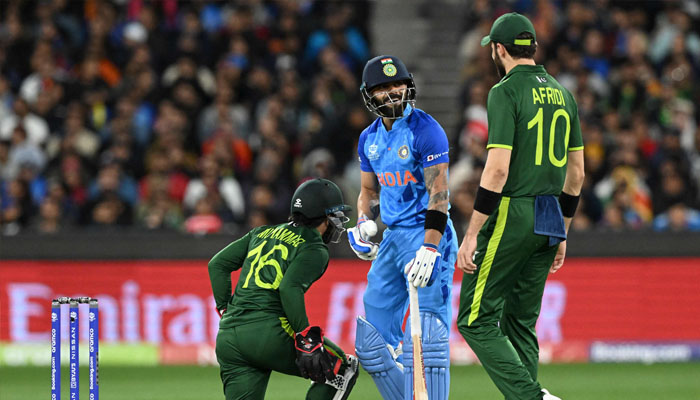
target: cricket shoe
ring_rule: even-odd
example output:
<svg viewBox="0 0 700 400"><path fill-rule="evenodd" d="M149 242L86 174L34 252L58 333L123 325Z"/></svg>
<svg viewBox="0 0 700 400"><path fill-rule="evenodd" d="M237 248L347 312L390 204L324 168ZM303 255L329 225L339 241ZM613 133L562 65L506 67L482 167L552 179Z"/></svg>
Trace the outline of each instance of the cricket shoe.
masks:
<svg viewBox="0 0 700 400"><path fill-rule="evenodd" d="M558 397L551 394L550 394L548 390L543 388L541 391L543 394L542 400L560 400L562 399Z"/></svg>
<svg viewBox="0 0 700 400"><path fill-rule="evenodd" d="M346 400L348 397L356 381L359 374L359 361L355 356L347 355L347 366L343 374L337 374L333 380L326 380L325 384L330 386L336 389L336 393L332 400Z"/></svg>

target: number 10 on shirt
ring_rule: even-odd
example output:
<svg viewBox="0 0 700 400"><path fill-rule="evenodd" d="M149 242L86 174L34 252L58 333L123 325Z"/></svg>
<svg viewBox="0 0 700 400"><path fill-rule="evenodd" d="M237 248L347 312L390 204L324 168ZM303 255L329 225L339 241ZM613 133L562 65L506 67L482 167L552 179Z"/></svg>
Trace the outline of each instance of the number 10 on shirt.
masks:
<svg viewBox="0 0 700 400"><path fill-rule="evenodd" d="M548 156L550 163L557 167L562 167L566 165L567 157L567 148L569 141L571 126L570 121L570 117L566 110L562 109L557 109L552 116L552 121L550 125L549 137ZM543 148L544 112L541 106L533 119L529 121L527 126L528 130L536 126L537 128L537 145L535 159L535 165L541 165L543 156ZM564 147L564 156L559 160L554 153L554 149L556 133L557 122L560 117L564 119L565 124Z"/></svg>

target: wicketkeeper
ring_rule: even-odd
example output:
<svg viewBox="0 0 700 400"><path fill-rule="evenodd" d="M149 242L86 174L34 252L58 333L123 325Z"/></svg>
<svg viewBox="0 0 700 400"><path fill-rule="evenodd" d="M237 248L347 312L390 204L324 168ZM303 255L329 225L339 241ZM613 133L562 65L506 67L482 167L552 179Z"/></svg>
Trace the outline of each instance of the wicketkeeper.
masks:
<svg viewBox="0 0 700 400"><path fill-rule="evenodd" d="M314 179L301 184L293 196L289 223L255 228L216 254L207 265L217 309L222 317L216 343L216 352L226 399L263 399L271 371L312 379L312 383L307 393L307 399L347 399L357 377L359 363L355 357L346 355L339 347L324 337L322 328L310 325L305 311L304 294L315 281L321 278L328 266L329 258L327 243L337 243L345 230L344 225L348 220L344 213L351 208L343 202L341 190L332 182L324 179ZM241 269L235 293L231 295L231 272Z"/></svg>

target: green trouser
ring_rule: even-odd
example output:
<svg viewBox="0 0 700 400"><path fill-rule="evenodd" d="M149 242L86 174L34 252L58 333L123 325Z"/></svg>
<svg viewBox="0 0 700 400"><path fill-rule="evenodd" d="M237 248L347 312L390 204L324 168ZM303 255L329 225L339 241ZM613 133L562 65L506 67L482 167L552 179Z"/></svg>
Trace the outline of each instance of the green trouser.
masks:
<svg viewBox="0 0 700 400"><path fill-rule="evenodd" d="M537 381L539 350L535 327L540 310L545 283L549 269L555 257L558 246L549 246L548 237L534 234L534 197L507 198L503 197L497 211L488 218L478 235L475 262L478 267L476 274L464 274L461 290L457 325L460 332L477 356L494 383L507 399L542 399L541 387Z"/></svg>
<svg viewBox="0 0 700 400"><path fill-rule="evenodd" d="M219 330L216 342L216 353L226 400L242 399L251 400L264 399L265 394L271 371L275 371L289 375L300 376L299 369L295 363L296 353L291 329L285 322L286 330L281 320L271 319ZM312 384L308 391L306 398L311 400L332 399L336 392L336 388L323 384ZM339 372L343 373L346 367L346 358L344 352L328 339L324 339L326 350L340 357L343 362Z"/></svg>

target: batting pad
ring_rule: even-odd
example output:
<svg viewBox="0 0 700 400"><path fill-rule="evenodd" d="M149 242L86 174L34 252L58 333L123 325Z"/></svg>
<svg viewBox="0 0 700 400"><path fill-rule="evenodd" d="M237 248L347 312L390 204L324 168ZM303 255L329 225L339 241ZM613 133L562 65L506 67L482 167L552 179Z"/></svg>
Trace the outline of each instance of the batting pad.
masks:
<svg viewBox="0 0 700 400"><path fill-rule="evenodd" d="M443 400L448 398L450 377L449 334L447 327L435 314L428 312L420 312L423 348L423 357L425 368L425 376L429 400ZM403 363L405 367L405 400L413 400L413 343L411 337L410 324L407 324L404 336L404 344Z"/></svg>
<svg viewBox="0 0 700 400"><path fill-rule="evenodd" d="M404 373L401 366L394 358L386 343L380 334L373 325L368 322L363 316L357 317L356 346L355 352L362 366L370 375L374 381L380 393L385 400L403 400L404 396Z"/></svg>

